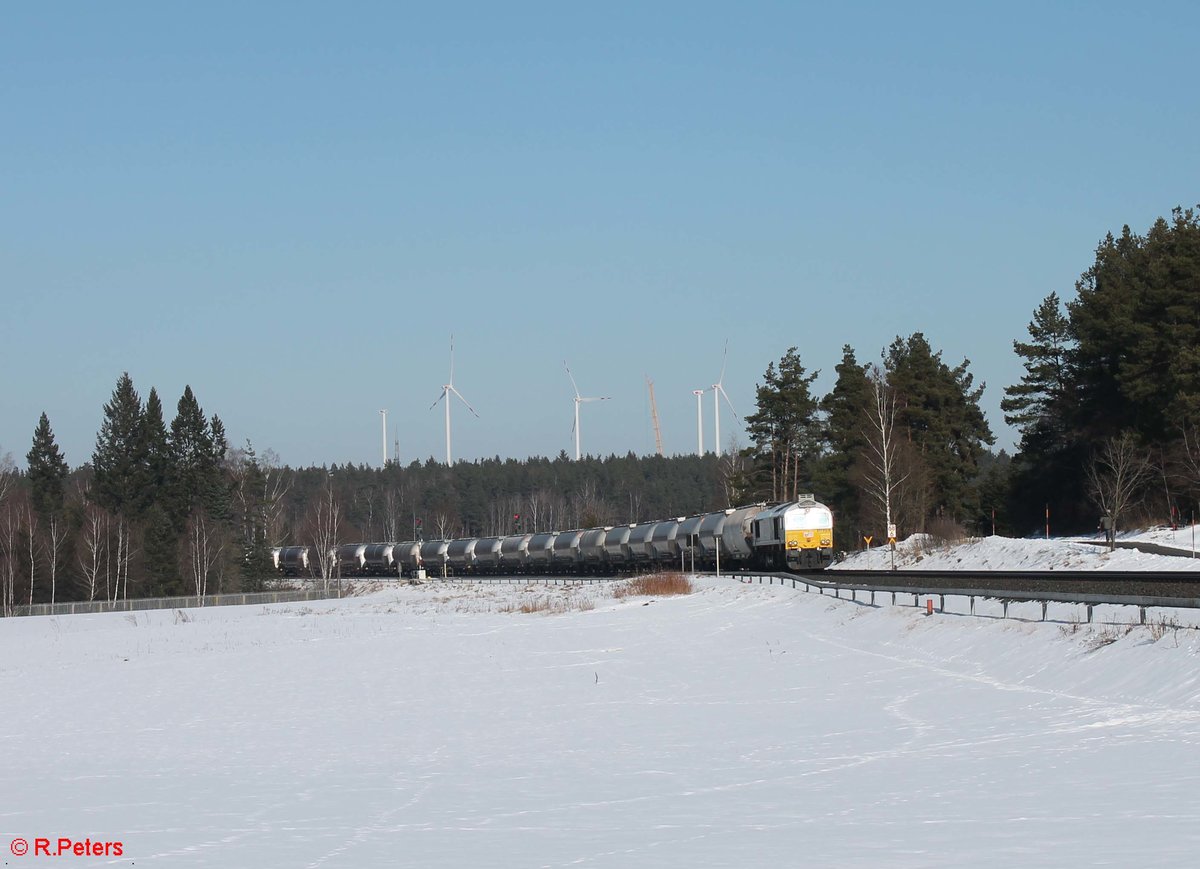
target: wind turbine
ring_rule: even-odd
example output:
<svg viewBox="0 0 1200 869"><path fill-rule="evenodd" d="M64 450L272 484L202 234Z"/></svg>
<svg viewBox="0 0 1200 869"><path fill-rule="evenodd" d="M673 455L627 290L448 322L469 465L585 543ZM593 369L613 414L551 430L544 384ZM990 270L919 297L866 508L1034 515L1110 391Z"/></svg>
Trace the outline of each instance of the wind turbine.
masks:
<svg viewBox="0 0 1200 869"><path fill-rule="evenodd" d="M447 466L452 465L450 407L451 401L449 397L451 393L459 398L471 413L478 418L478 415L453 384L454 363L453 346L453 335L450 337L450 373L449 382L443 385L441 396L430 406L431 411L439 402L445 400L446 457Z"/></svg>
<svg viewBox="0 0 1200 869"><path fill-rule="evenodd" d="M564 367L571 381L575 393L574 402L574 421L573 430L575 437L575 459L578 461L581 457L581 439L579 415L580 404L586 402L608 400L612 397L582 397L579 392L576 383L564 359Z"/></svg>
<svg viewBox="0 0 1200 869"><path fill-rule="evenodd" d="M717 455L721 455L720 428L720 406L719 401L720 397L724 397L726 403L734 414L735 420L740 419L723 387L723 379L727 362L728 340L726 340L721 373L717 382L711 385L714 396L714 433L715 441L714 448Z"/></svg>
<svg viewBox="0 0 1200 869"><path fill-rule="evenodd" d="M698 441L697 454L702 457L704 453L702 419L702 400L705 390L701 389L691 391L696 396L697 410L697 435Z"/></svg>

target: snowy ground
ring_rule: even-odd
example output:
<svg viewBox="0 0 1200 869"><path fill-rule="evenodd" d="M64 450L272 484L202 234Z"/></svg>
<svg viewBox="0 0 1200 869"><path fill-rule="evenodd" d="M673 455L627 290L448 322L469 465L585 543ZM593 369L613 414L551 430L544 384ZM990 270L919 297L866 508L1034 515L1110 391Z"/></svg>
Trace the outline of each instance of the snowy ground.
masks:
<svg viewBox="0 0 1200 869"><path fill-rule="evenodd" d="M1152 554L1131 549L1110 550L1104 546L1079 540L1045 539L1017 539L994 536L952 544L937 542L924 535L916 535L898 543L894 565L900 569L1043 570L1101 570L1200 571L1200 559L1192 559L1190 549L1181 548L1179 555ZM885 545L855 552L842 562L834 565L835 569L884 569L891 566L891 554ZM1169 542L1161 532L1141 532L1120 538L1129 541L1142 540L1163 544L1190 539L1191 529L1178 532Z"/></svg>
<svg viewBox="0 0 1200 869"><path fill-rule="evenodd" d="M692 596L614 601L601 589L531 591L493 586L394 588L353 599L306 604L1 620L0 687L8 701L0 730L0 850L15 836L122 841L123 857L66 859L67 865L326 867L1091 866L1192 866L1200 843L1200 637L1190 628L1078 625L1065 610L1054 624L937 614L906 607L872 607L782 588L703 579ZM548 598L561 612L519 613L521 603ZM8 866L35 866L41 860L4 854Z"/></svg>

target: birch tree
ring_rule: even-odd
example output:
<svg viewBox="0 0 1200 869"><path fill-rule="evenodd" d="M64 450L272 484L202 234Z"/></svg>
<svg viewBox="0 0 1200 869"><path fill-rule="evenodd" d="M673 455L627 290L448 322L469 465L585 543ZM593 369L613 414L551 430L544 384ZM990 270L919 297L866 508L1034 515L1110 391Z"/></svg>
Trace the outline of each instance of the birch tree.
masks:
<svg viewBox="0 0 1200 869"><path fill-rule="evenodd" d="M337 559L336 548L339 544L342 527L342 513L340 504L335 494L332 473L326 479L319 497L315 500L310 517L310 525L314 546L317 565L324 590L328 594L330 580L333 578Z"/></svg>
<svg viewBox="0 0 1200 869"><path fill-rule="evenodd" d="M1110 549L1115 548L1115 538L1121 517L1141 494L1143 488L1152 475L1153 469L1148 450L1139 446L1133 434L1127 431L1105 441L1093 457L1086 470L1091 494L1096 504L1111 521L1109 539Z"/></svg>
<svg viewBox="0 0 1200 869"><path fill-rule="evenodd" d="M94 601L99 590L99 580L102 570L105 575L105 597L108 597L109 576L106 567L108 563L108 542L111 525L111 516L94 504L88 504L84 510L77 553L77 560L89 601Z"/></svg>
<svg viewBox="0 0 1200 869"><path fill-rule="evenodd" d="M188 520L185 535L185 546L188 564L188 572L191 579L197 601L202 602L205 595L209 594L209 582L220 565L226 542L221 524L210 517L205 509L201 507L193 511Z"/></svg>
<svg viewBox="0 0 1200 869"><path fill-rule="evenodd" d="M900 488L909 476L900 468L900 445L896 436L897 398L887 381L886 373L877 365L871 365L866 374L870 388L862 435L865 446L863 452L863 490L867 497L880 511L888 528L896 524L894 511Z"/></svg>

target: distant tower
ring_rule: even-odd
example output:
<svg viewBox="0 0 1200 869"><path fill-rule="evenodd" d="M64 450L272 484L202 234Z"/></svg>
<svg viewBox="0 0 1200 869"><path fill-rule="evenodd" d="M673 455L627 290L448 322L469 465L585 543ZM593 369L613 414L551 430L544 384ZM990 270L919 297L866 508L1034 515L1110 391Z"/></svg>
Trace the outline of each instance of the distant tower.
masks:
<svg viewBox="0 0 1200 869"><path fill-rule="evenodd" d="M387 409L380 409L380 413L382 418L382 466L386 467L388 459L386 436L387 432Z"/></svg>
<svg viewBox="0 0 1200 869"><path fill-rule="evenodd" d="M648 386L651 415L655 434L656 452L658 456L663 456L663 449L661 433L655 398L653 381L646 375L646 381Z"/></svg>

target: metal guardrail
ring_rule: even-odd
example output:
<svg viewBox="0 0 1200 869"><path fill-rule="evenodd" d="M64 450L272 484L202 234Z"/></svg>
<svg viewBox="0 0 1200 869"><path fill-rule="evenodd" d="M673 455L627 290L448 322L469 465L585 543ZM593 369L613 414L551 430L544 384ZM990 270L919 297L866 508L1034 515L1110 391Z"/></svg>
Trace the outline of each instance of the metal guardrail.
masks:
<svg viewBox="0 0 1200 869"><path fill-rule="evenodd" d="M36 616L137 611L163 609L178 609L217 606L248 605L295 602L335 598L339 596L338 590L331 588L329 592L318 590L287 590L253 593L237 593L202 596L187 596L133 599L112 601L79 601L50 604L46 603L16 606L11 614L15 616Z"/></svg>
<svg viewBox="0 0 1200 869"><path fill-rule="evenodd" d="M1048 604L1052 602L1086 605L1088 623L1092 621L1094 607L1098 605L1135 606L1139 608L1141 622L1145 624L1147 608L1177 608L1200 609L1200 598L1168 597L1145 595L1118 595L1064 592L1046 592L967 587L957 588L934 587L917 584L865 584L860 582L848 583L814 579L810 576L776 573L727 574L743 583L790 584L793 589L803 586L806 592L815 590L824 595L830 591L839 599L844 591L850 593L847 599L857 601L860 593L864 596L864 602L875 606L875 594L890 594L892 606L897 604L897 595L912 595L914 606L920 606L921 599L939 598L938 612L945 612L945 598L949 596L966 597L970 602L970 614L975 615L975 600L979 598L999 600L1003 606L1002 618L1007 618L1009 605L1013 602L1041 602L1042 620L1046 619ZM910 579L920 572L911 571L903 575ZM967 574L973 579L978 574Z"/></svg>

